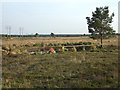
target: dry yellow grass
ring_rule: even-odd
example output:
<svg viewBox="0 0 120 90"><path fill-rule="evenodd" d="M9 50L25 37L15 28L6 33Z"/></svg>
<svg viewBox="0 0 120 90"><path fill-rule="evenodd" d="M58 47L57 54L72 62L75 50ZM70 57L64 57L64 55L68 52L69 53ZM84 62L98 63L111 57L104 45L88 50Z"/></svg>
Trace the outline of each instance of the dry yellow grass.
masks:
<svg viewBox="0 0 120 90"><path fill-rule="evenodd" d="M94 40L86 36L82 36L80 37L58 37L54 38L46 37L21 37L23 38L14 37L10 39L4 39L3 37L2 41L2 45L14 45L19 46L29 44L27 45L32 45L36 43L43 43L41 42L46 43L59 43L74 42L90 42L98 44L100 43L100 40ZM118 37L115 38L108 39L104 39L103 41L103 44L106 45L118 45Z"/></svg>

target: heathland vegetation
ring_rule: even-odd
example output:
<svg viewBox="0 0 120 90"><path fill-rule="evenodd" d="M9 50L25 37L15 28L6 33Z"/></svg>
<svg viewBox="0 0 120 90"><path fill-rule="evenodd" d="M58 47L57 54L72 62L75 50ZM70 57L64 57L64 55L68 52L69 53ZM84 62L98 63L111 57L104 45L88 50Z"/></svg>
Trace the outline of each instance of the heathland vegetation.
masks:
<svg viewBox="0 0 120 90"><path fill-rule="evenodd" d="M19 88L17 87L24 88L78 88L105 87L117 87L118 85L118 47L118 38L117 36L113 38L109 39L105 39L103 40L104 44L102 50L100 47L99 40L93 40L88 37L58 37L54 38L48 37L44 38L40 37L36 37L30 38L26 37L19 38L15 37L10 39L3 38L3 46L2 50L3 54L2 69L3 75L2 73L3 80L2 84L3 88ZM51 47L56 48L54 47L70 46L77 46L78 44L81 45L91 45L95 44L97 46L95 50L91 49L85 50L81 49L76 52L72 50L68 49L67 51L60 51L54 54L50 54L44 53L46 54L40 54L40 49L42 48ZM29 51L32 50L36 52L36 54L30 54Z"/></svg>
<svg viewBox="0 0 120 90"><path fill-rule="evenodd" d="M117 88L119 87L118 78L118 51L119 53L118 46L119 48L118 41L119 43L118 38L119 36L114 34L114 30L110 27L110 23L112 23L112 18L114 15L113 13L109 18L109 12L108 7L99 7L101 8L96 8L96 11L92 13L94 15L91 19L87 16L88 29L91 34L86 36L85 34L82 36L76 37L78 36L71 37L70 35L68 36L63 35L63 37L56 36L53 32L49 36L51 37L40 37L38 33L36 33L33 37L25 36L3 35L2 40L1 48L2 56L2 87L5 88Z"/></svg>

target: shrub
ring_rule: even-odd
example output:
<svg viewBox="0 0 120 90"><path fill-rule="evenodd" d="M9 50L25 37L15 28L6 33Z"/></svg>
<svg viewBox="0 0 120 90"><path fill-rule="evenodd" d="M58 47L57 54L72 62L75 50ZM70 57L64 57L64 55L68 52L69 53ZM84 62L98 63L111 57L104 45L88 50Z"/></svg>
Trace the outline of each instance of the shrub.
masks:
<svg viewBox="0 0 120 90"><path fill-rule="evenodd" d="M44 45L44 43L36 43L32 45L34 46L38 46L43 47Z"/></svg>
<svg viewBox="0 0 120 90"><path fill-rule="evenodd" d="M54 46L54 44L50 43L49 42L48 46Z"/></svg>

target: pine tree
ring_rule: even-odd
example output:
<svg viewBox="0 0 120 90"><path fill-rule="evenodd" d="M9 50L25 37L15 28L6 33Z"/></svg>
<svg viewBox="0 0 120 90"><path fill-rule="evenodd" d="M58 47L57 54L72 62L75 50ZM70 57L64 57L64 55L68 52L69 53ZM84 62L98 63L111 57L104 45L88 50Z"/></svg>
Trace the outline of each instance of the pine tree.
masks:
<svg viewBox="0 0 120 90"><path fill-rule="evenodd" d="M101 46L102 48L103 40L103 39L108 38L110 38L115 32L113 29L113 27L111 27L111 23L113 22L114 13L111 13L113 14L109 16L109 7L107 6L103 7L99 7L101 8L96 7L96 11L94 12L92 12L92 18L88 17L86 17L88 26L89 33L91 33L91 36L90 37L94 39L100 39L101 41Z"/></svg>

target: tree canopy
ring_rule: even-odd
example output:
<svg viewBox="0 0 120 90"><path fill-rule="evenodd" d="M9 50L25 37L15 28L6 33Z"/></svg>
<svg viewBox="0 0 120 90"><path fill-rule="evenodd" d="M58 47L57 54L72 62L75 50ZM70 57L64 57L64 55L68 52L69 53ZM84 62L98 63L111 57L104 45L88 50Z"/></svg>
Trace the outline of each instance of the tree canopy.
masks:
<svg viewBox="0 0 120 90"><path fill-rule="evenodd" d="M55 34L53 33L51 33L50 36L55 38Z"/></svg>
<svg viewBox="0 0 120 90"><path fill-rule="evenodd" d="M40 35L37 33L35 33L35 37L38 37Z"/></svg>
<svg viewBox="0 0 120 90"><path fill-rule="evenodd" d="M96 7L96 11L92 12L92 18L88 17L86 17L88 26L88 30L90 34L91 32L91 38L96 39L101 39L101 47L102 45L102 40L105 38L109 38L115 33L115 29L114 31L112 26L111 28L111 24L113 21L114 14L113 12L110 16L109 13L109 7L107 6L103 7L99 7L101 8Z"/></svg>

